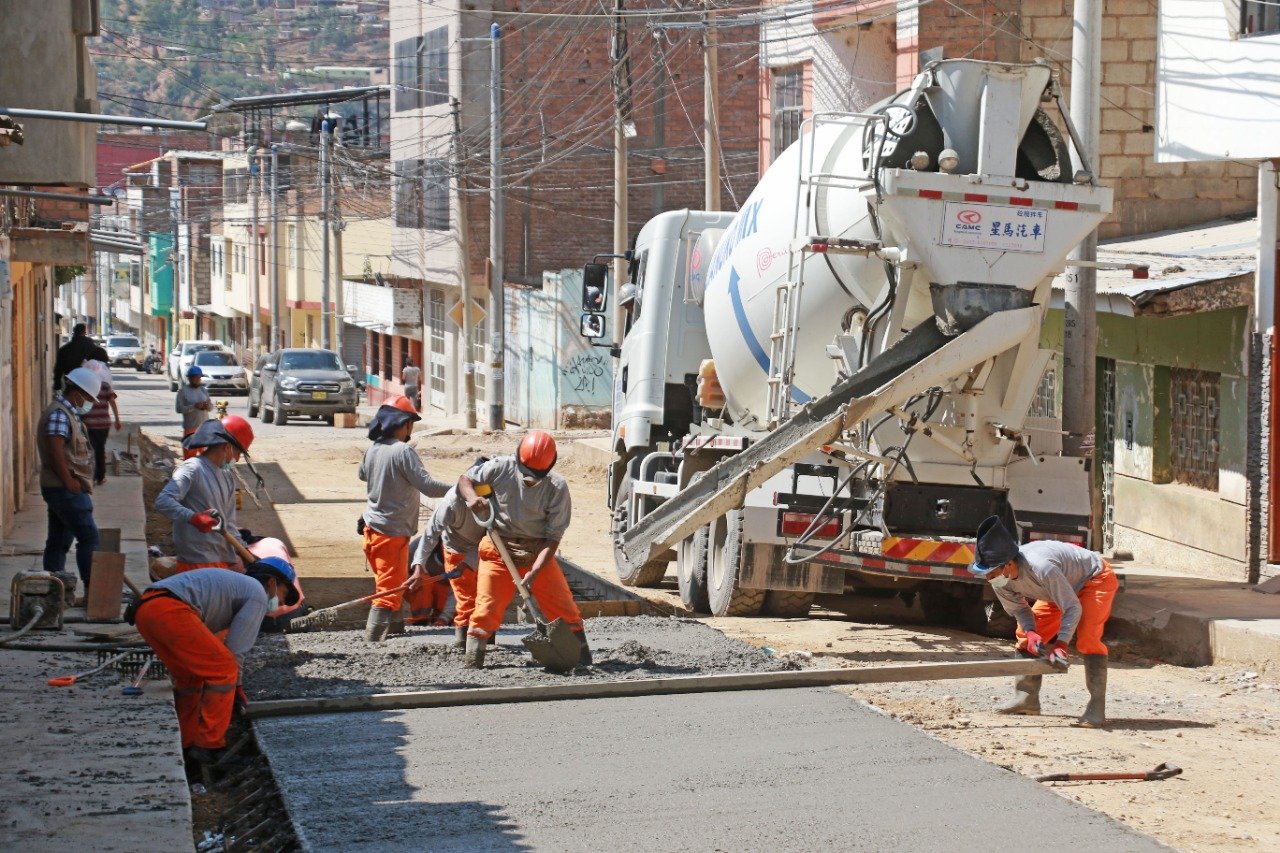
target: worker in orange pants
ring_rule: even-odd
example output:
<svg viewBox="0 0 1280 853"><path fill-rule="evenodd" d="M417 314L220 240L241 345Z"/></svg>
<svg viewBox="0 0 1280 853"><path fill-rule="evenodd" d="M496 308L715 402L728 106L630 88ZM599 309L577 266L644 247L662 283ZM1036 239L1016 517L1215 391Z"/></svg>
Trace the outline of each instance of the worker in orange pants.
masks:
<svg viewBox="0 0 1280 853"><path fill-rule="evenodd" d="M201 763L213 762L223 747L230 722L243 658L256 641L263 616L281 603L294 604L298 595L278 568L264 562L253 563L244 575L219 568L197 569L177 574L147 587L132 617L137 629L171 673L182 742L188 758ZM226 630L225 642L215 635Z"/></svg>
<svg viewBox="0 0 1280 853"><path fill-rule="evenodd" d="M1068 643L1075 634L1077 651L1083 656L1089 703L1075 725L1099 729L1106 725L1105 698L1107 683L1108 649L1102 639L1119 583L1109 563L1096 553L1074 544L1050 540L1035 541L1020 545L998 517L992 515L979 527L971 573L990 582L1004 610L1017 621L1017 652L1032 657L1046 656L1051 663L1066 668ZM1042 675L1015 677L1015 699L996 709L999 713L1035 715L1040 713L1039 695Z"/></svg>
<svg viewBox="0 0 1280 853"><path fill-rule="evenodd" d="M582 618L555 555L571 520L571 505L567 482L552 470L558 458L554 439L546 432L534 429L523 436L515 455L495 458L459 477L457 493L479 518L496 511L494 528L506 544L517 571L549 620L562 619L576 635L581 645L580 665L590 665L593 659L583 631ZM479 545L480 562L475 607L471 615L463 665L469 668L483 668L486 644L500 626L502 617L517 589L490 536L484 536Z"/></svg>
<svg viewBox="0 0 1280 853"><path fill-rule="evenodd" d="M421 536L411 562L413 571L428 575L437 575L441 573L448 578L455 600L455 636L453 646L460 650L464 649L471 616L475 605L479 559L478 546L486 532L453 487L441 500ZM477 471L488 459L480 456L467 474Z"/></svg>
<svg viewBox="0 0 1280 853"><path fill-rule="evenodd" d="M392 591L409 581L409 543L417 528L421 495L438 499L446 494L450 486L431 478L414 448L407 443L416 422L421 419L412 402L404 396L393 396L382 405L370 423L368 435L372 443L365 453L357 475L367 484L367 503L358 526L362 535L367 561L375 576L375 592L380 594L373 600L366 627L366 638L372 642L384 642L390 628L393 615L400 610L404 594Z"/></svg>

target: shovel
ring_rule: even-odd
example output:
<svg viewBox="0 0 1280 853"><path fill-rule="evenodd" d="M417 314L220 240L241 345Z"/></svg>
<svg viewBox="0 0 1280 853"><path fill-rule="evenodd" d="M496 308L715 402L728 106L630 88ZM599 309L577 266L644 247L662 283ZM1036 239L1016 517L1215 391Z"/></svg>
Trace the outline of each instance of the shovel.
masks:
<svg viewBox="0 0 1280 853"><path fill-rule="evenodd" d="M550 671L558 673L567 673L576 667L581 657L581 645L568 625L558 618L549 624L519 573L507 547L500 534L494 529L497 515L497 505L490 489L480 484L477 488L477 494L489 498L490 511L486 520L475 517L476 522L484 527L507 568L520 595L525 612L535 626L534 631L521 639L534 660Z"/></svg>
<svg viewBox="0 0 1280 853"><path fill-rule="evenodd" d="M1179 766L1163 762L1150 771L1142 772L1082 773L1060 773L1043 775L1035 777L1035 781L1042 782L1101 781L1118 781L1122 780L1145 781L1156 781L1170 778L1179 775L1183 772Z"/></svg>
<svg viewBox="0 0 1280 853"><path fill-rule="evenodd" d="M71 686L76 683L100 672L129 656L133 652L127 651L108 659L101 664L89 670L69 675L50 678L47 682L48 686L63 687Z"/></svg>

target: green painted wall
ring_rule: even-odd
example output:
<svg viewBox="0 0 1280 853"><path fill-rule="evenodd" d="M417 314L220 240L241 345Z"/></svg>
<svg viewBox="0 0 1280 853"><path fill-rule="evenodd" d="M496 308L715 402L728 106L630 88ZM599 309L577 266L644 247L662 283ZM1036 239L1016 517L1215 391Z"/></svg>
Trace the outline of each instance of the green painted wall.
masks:
<svg viewBox="0 0 1280 853"><path fill-rule="evenodd" d="M1098 356L1139 364L1155 364L1216 372L1237 377L1246 375L1246 350L1248 313L1245 307L1166 318L1152 317L1128 317L1107 313L1099 313ZM1041 346L1062 351L1062 311L1050 310L1042 327Z"/></svg>

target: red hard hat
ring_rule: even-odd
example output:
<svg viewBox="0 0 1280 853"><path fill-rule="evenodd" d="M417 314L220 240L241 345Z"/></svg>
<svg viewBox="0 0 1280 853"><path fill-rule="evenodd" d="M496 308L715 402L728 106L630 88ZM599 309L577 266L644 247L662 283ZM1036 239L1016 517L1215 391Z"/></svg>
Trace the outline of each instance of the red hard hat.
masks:
<svg viewBox="0 0 1280 853"><path fill-rule="evenodd" d="M247 453L254 438L254 434L252 428L246 419L237 415L229 415L221 419L221 425L233 444L243 453Z"/></svg>
<svg viewBox="0 0 1280 853"><path fill-rule="evenodd" d="M520 463L538 475L544 475L550 471L557 461L557 450L555 440L549 433L539 430L530 430L522 439L518 448L517 458Z"/></svg>
<svg viewBox="0 0 1280 853"><path fill-rule="evenodd" d="M393 395L385 400L382 405L394 408L406 413L420 418L419 412L413 403L408 397L401 395Z"/></svg>

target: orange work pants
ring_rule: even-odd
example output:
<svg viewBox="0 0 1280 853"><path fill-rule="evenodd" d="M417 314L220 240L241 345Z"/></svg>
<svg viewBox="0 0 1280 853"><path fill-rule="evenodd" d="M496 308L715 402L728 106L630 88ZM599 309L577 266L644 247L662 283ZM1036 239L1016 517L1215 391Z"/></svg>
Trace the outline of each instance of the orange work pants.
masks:
<svg viewBox="0 0 1280 853"><path fill-rule="evenodd" d="M493 635L501 625L503 614L517 592L514 581L489 537L485 536L479 545L480 565L478 574L475 607L470 620L469 635L486 638ZM562 619L575 632L583 632L582 617L558 562L552 556L535 577L530 591L548 621ZM522 578L528 573L529 568L520 568L519 573Z"/></svg>
<svg viewBox="0 0 1280 853"><path fill-rule="evenodd" d="M442 578L425 577L416 590L406 593L406 597L410 604L410 614L407 620L408 624L428 625L440 618L448 604L450 585Z"/></svg>
<svg viewBox="0 0 1280 853"><path fill-rule="evenodd" d="M238 666L234 655L206 626L192 607L170 595L146 593L136 615L136 628L168 669L172 680L183 748L195 746L213 750L224 747L234 703L234 693L238 680Z"/></svg>
<svg viewBox="0 0 1280 853"><path fill-rule="evenodd" d="M417 590L408 593L400 592L386 592L406 584L409 574L409 537L394 537L385 535L366 526L364 534L364 549L368 563L375 576L375 590L380 595L372 601L372 606L386 608L398 613L404 598L408 599L411 611L425 611L431 608L435 591L441 584L420 584Z"/></svg>
<svg viewBox="0 0 1280 853"><path fill-rule="evenodd" d="M478 573L476 567L467 565L465 555L443 548L446 573L462 568L462 573L449 581L455 600L455 611L454 624L458 627L465 627L469 625L476 601Z"/></svg>
<svg viewBox="0 0 1280 853"><path fill-rule="evenodd" d="M1103 560L1103 568L1099 573L1085 583L1077 594L1082 608L1081 618L1076 630L1075 646L1081 655L1108 654L1108 648L1102 641L1105 625L1110 615L1119 584L1110 564ZM1038 601L1032 607L1037 631L1046 641L1058 633L1062 616L1061 610L1052 602ZM1027 641L1024 632L1020 626L1016 632L1018 649L1025 650Z"/></svg>

